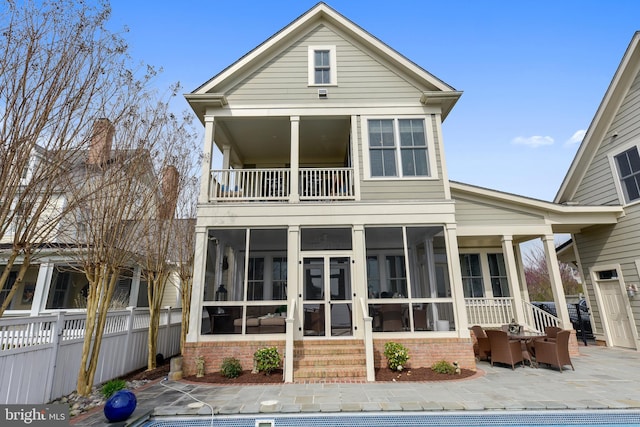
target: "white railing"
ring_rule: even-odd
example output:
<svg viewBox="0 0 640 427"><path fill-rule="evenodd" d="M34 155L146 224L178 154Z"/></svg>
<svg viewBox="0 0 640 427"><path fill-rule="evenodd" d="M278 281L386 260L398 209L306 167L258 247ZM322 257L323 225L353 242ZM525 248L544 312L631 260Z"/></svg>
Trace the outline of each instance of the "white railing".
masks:
<svg viewBox="0 0 640 427"><path fill-rule="evenodd" d="M372 323L373 319L370 315L364 298L360 298L360 309L362 318L364 322L364 340L367 376L367 381L371 382L375 381L374 353L373 336L373 327Z"/></svg>
<svg viewBox="0 0 640 427"><path fill-rule="evenodd" d="M288 309L288 315L285 320L286 324L286 333L284 367L284 383L292 383L294 379L293 377L294 361L294 340L296 304L296 300L295 298L291 300Z"/></svg>
<svg viewBox="0 0 640 427"><path fill-rule="evenodd" d="M42 404L75 391L85 333L86 313L61 313L36 317L0 318L0 404ZM108 313L94 384L100 384L146 366L147 362L148 309L127 309ZM181 314L180 309L164 308L162 312L162 319L158 332L158 352L167 357L178 354L180 350Z"/></svg>
<svg viewBox="0 0 640 427"><path fill-rule="evenodd" d="M287 168L274 168L272 169L234 169L212 170L210 175L209 200L222 201L288 201L294 192L291 186L291 170ZM300 200L355 200L354 172L352 168L301 168L299 172L299 185L297 190Z"/></svg>
<svg viewBox="0 0 640 427"><path fill-rule="evenodd" d="M352 168L304 168L300 170L300 200L325 200L348 199L354 199L354 176Z"/></svg>
<svg viewBox="0 0 640 427"><path fill-rule="evenodd" d="M484 327L499 327L512 321L515 317L513 303L513 298L509 297L503 297L499 298L465 298L466 311L469 325L481 325Z"/></svg>
<svg viewBox="0 0 640 427"><path fill-rule="evenodd" d="M211 189L210 200L228 201L263 200L288 200L290 193L290 170L282 168L280 169L237 169L215 170L211 170Z"/></svg>
<svg viewBox="0 0 640 427"><path fill-rule="evenodd" d="M525 301L523 301L523 310L525 317L524 323L537 332L544 332L545 326L559 326L560 321L559 318L543 310L536 306Z"/></svg>

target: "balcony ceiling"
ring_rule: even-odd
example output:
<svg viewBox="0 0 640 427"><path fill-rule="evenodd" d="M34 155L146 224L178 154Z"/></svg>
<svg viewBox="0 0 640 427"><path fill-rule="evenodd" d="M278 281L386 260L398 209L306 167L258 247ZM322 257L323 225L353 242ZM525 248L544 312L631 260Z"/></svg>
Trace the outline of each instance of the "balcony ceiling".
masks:
<svg viewBox="0 0 640 427"><path fill-rule="evenodd" d="M221 133L216 132L216 141L220 148L225 144L231 144L236 160L243 164L270 165L282 165L290 163L290 151L291 141L290 132L291 126L289 117L277 117L273 118L231 118L221 119L215 123L223 129ZM306 118L302 117L300 123L300 165L308 164L331 163L342 163L345 159L348 146L351 125L349 117L338 117Z"/></svg>

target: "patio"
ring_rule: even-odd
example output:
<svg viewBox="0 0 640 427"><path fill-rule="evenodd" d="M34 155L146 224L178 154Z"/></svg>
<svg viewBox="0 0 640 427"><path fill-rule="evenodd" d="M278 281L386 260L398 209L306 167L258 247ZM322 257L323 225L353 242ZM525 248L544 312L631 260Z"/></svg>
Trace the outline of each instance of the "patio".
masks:
<svg viewBox="0 0 640 427"><path fill-rule="evenodd" d="M467 380L423 383L350 383L288 384L264 386L221 386L194 384L179 381L162 383L158 382L136 392L138 407L133 417L151 414L155 417L189 415L210 415L209 407L194 408L189 406L194 400L182 392L186 392L212 406L215 414L295 413L457 411L626 409L640 410L640 398L637 385L640 381L640 357L635 351L595 346L580 347L581 355L572 359L577 370L564 372L548 369L519 368L514 371L497 366L492 368L488 362L478 362L479 375ZM72 425L83 426L108 425L100 407L95 410L71 420ZM276 404L265 406L260 403L274 399Z"/></svg>

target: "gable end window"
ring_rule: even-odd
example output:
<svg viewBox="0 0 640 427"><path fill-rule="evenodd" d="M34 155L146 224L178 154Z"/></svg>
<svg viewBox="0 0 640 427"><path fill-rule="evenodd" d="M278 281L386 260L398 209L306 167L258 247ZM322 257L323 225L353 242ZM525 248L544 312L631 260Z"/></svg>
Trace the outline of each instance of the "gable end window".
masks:
<svg viewBox="0 0 640 427"><path fill-rule="evenodd" d="M336 46L309 46L308 51L308 82L310 86L318 86L337 85L337 79Z"/></svg>
<svg viewBox="0 0 640 427"><path fill-rule="evenodd" d="M622 190L626 203L629 203L633 201L640 200L640 157L637 146L635 146L615 156L615 161Z"/></svg>
<svg viewBox="0 0 640 427"><path fill-rule="evenodd" d="M369 154L371 177L426 177L430 175L428 150L424 119L368 119Z"/></svg>

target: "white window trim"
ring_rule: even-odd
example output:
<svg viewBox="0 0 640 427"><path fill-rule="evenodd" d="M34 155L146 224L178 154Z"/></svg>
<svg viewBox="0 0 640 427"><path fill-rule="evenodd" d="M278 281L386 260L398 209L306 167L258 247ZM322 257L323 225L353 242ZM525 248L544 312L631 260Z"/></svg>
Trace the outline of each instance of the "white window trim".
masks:
<svg viewBox="0 0 640 427"><path fill-rule="evenodd" d="M612 175L618 198L620 204L624 206L630 206L640 204L640 199L634 200L627 203L622 186L616 161L614 157L626 151L635 146L640 153L640 142L636 141L632 141L632 142L616 147L616 150L611 152L607 155L609 162L610 168Z"/></svg>
<svg viewBox="0 0 640 427"><path fill-rule="evenodd" d="M336 45L315 45L313 46L308 46L308 86L318 87L337 86L337 62ZM319 50L329 50L330 70L330 83L318 84L315 83L315 52Z"/></svg>
<svg viewBox="0 0 640 427"><path fill-rule="evenodd" d="M483 282L484 296L483 298L495 298L491 281L491 274L488 259L488 254L500 254L504 255L502 248L483 248L481 249L465 248L459 250L459 255L478 254L480 257L481 270ZM511 285L508 283L509 292L511 293ZM513 296L508 297L502 297L505 298L513 298ZM506 269L506 258L505 261L504 259ZM507 274L507 281L509 279Z"/></svg>
<svg viewBox="0 0 640 427"><path fill-rule="evenodd" d="M361 116L361 128L364 176L363 180L367 181L388 180L434 180L438 179L438 170L436 162L435 149L435 139L432 126L432 115L412 115L402 116L383 115L379 116ZM427 145L427 156L429 172L430 174L426 176L403 176L402 166L400 160L399 129L397 122L401 119L420 119L424 120L426 141ZM394 137L396 140L396 158L396 169L398 172L398 176L372 176L370 166L368 120L394 120Z"/></svg>

